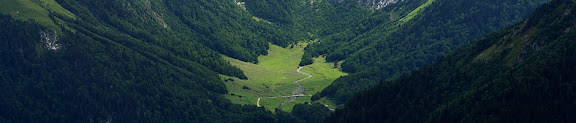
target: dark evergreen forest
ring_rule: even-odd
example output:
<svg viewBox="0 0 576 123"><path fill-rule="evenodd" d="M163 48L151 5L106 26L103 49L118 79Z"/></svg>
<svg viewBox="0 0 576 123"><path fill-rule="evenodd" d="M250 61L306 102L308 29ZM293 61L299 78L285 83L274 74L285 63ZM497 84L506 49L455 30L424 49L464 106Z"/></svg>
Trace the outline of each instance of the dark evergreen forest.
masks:
<svg viewBox="0 0 576 123"><path fill-rule="evenodd" d="M574 122L573 116L576 112L574 87L576 68L575 44L576 34L573 29L576 25L576 2L572 0L555 0L539 8L529 17L513 26L491 34L462 47L443 57L433 64L403 75L396 79L382 82L375 87L357 94L347 101L344 108L338 110L328 118L326 122Z"/></svg>
<svg viewBox="0 0 576 123"><path fill-rule="evenodd" d="M316 95L316 99L320 97L328 97L333 98L338 102L343 103L356 92L367 89L380 83L381 81L393 79L401 74L422 68L426 64L433 63L438 58L456 49L461 46L479 38L493 31L496 31L523 19L527 16L538 6L546 2L541 0L507 0L496 2L492 2L488 0L465 1L457 0L440 0L435 2L410 21L404 23L396 22L390 22L385 24L400 24L391 30L384 26L373 29L359 36L354 37L341 43L332 43L339 41L331 39L322 40L322 43L317 43L308 47L306 53L312 56L325 55L328 61L334 61L345 60L341 65L343 71L348 72L352 74L338 79L320 93Z"/></svg>
<svg viewBox="0 0 576 123"><path fill-rule="evenodd" d="M274 113L252 105L243 106L232 103L221 95L228 93L225 86L218 74L228 75L246 79L242 71L222 59L221 54L242 60L256 63L258 55L267 54L268 42L285 47L295 40L286 35L281 28L266 23L253 21L250 15L245 13L232 2L218 1L173 0L163 1L133 1L115 0L111 1L57 0L60 5L77 15L75 19L52 11L49 16L52 21L57 22L58 27L46 27L33 21L20 21L6 15L1 15L0 46L0 82L2 88L0 120L11 122L103 122L107 121L126 122L257 122L300 121L288 113L279 112ZM38 35L47 34L46 38Z"/></svg>
<svg viewBox="0 0 576 123"><path fill-rule="evenodd" d="M365 0L321 1L299 0L107 0L103 1L85 0L23 0L35 5L27 5L20 1L7 0L0 10L7 10L13 2L20 9L45 9L48 14L46 19L21 20L22 16L4 12L0 16L0 122L264 122L495 122L572 122L576 109L574 87L576 68L575 44L576 4L574 0L487 0L434 0L427 6L428 0L402 0L380 9L367 8L358 3ZM285 47L293 46L298 42L309 42L300 62L300 66L313 64L313 58L322 57L350 75L341 77L319 93L313 94L311 103L296 104L291 113L280 110L267 110L263 107L235 104L223 95L230 93L220 75L248 79L244 72L223 59L229 57L258 65L258 56L267 55L270 44ZM333 112L317 100L333 100L339 108ZM74 15L52 8L50 4L57 4ZM53 22L55 26L47 26L46 21Z"/></svg>

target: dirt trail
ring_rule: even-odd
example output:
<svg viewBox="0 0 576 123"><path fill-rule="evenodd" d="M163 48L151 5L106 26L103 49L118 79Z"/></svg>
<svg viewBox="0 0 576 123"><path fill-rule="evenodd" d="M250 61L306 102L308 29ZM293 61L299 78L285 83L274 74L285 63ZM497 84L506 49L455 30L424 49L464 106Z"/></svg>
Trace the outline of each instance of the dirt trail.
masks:
<svg viewBox="0 0 576 123"><path fill-rule="evenodd" d="M261 99L259 96L257 103L257 107L260 107L259 103Z"/></svg>

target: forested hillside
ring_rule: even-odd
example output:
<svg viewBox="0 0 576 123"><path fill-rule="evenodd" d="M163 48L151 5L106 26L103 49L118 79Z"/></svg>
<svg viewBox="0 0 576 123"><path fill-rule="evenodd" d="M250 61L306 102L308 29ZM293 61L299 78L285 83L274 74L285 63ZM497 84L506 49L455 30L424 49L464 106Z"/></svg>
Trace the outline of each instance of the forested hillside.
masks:
<svg viewBox="0 0 576 123"><path fill-rule="evenodd" d="M572 0L555 0L538 9L525 20L503 30L492 33L441 58L435 63L390 81L384 81L374 88L359 93L347 101L344 108L338 110L328 118L327 122L575 122L572 116L576 114L575 92L576 54L576 33L574 29L576 25L576 2Z"/></svg>
<svg viewBox="0 0 576 123"><path fill-rule="evenodd" d="M361 118L367 121L387 121L410 122L457 120L479 120L505 121L507 113L517 113L525 107L535 107L544 104L553 106L529 110L520 116L542 115L543 118L564 120L573 107L563 108L571 98L572 83L545 83L545 81L573 80L570 74L574 72L573 45L569 40L574 38L573 3L569 0L558 0L541 9L526 21L467 45L485 35L513 24L523 19L536 8L550 0L503 0L496 2L487 0L228 0L0 0L0 122L321 122L327 117L332 121L351 121L346 118ZM377 85L382 84L353 98L340 110L334 114L330 108L338 107L357 92ZM520 104L528 100L554 100L553 103L538 101ZM547 111L560 113L554 114L539 114ZM558 98L545 95L563 95ZM401 77L412 70L417 70Z"/></svg>
<svg viewBox="0 0 576 123"><path fill-rule="evenodd" d="M78 30L74 32L62 32L58 34L49 34L49 40L57 40L56 44L61 44L59 49L56 45L48 45L48 40L38 35L46 29L31 23L17 21L8 16L2 16L0 24L4 25L0 34L1 44L1 51L0 70L2 91L0 120L4 122L87 122L92 121L103 122L107 121L128 122L164 122L168 121L179 122L210 122L255 121L273 121L277 118L265 109L252 106L243 106L230 104L229 100L218 96L227 91L216 73L198 63L182 60L185 64L171 64L179 59L166 60L157 55L130 48L115 42L111 39L96 35L85 30ZM136 40L125 37L123 40Z"/></svg>
<svg viewBox="0 0 576 123"><path fill-rule="evenodd" d="M333 38L338 41L349 40L346 38L352 38L390 20L397 19L407 14L425 2L425 0L409 0L387 5L386 7L377 10L370 8L359 6L357 0L344 0L341 2L330 0L326 1L318 0L267 1L263 0L244 0L246 5L247 10L254 14L256 16L281 25L293 30L294 31L293 35L297 35L311 40L328 37L332 38L332 34L342 33Z"/></svg>
<svg viewBox="0 0 576 123"><path fill-rule="evenodd" d="M286 46L294 41L290 36L285 35L283 29L267 23L254 20L251 14L243 10L232 1L224 0L197 1L193 0L113 0L109 1L41 0L8 0L2 2L0 37L0 83L2 90L0 101L0 120L10 122L104 122L108 121L125 122L251 122L299 121L289 114L281 112L273 113L252 105L243 106L232 103L221 95L228 91L218 74L222 74L247 79L242 71L221 58L222 54L242 60L256 63L258 55L267 54L269 42L282 46ZM34 15L41 12L40 16Z"/></svg>
<svg viewBox="0 0 576 123"><path fill-rule="evenodd" d="M214 50L231 57L250 62L257 62L257 57L262 54L267 54L268 41L281 46L286 46L293 41L280 30L271 25L253 20L251 15L236 6L233 1L223 0L196 1L192 0L177 1L173 0L163 1L146 0L124 1L120 0L103 2L99 1L69 1L63 0L59 3L73 12L78 13L87 13L82 19L96 23L101 23L107 26L112 26L130 34L137 38L147 38L143 35L153 35L148 37L165 36L162 32L168 32L180 34L178 37L185 37L201 43ZM107 6L104 8L99 6Z"/></svg>
<svg viewBox="0 0 576 123"><path fill-rule="evenodd" d="M268 53L269 43L285 47L299 40L314 39L318 37L344 31L359 24L347 24L361 18L363 22L374 21L379 24L389 17L362 19L368 15L377 15L379 12L351 4L335 4L318 1L309 5L307 0L295 1L279 1L183 0L113 0L109 1L39 0L7 0L1 2L2 25L1 76L3 90L1 119L5 121L26 122L51 121L55 122L118 121L150 121L168 119L178 122L226 122L259 120L264 122L279 121L300 121L289 115L282 112L273 113L254 106L243 106L232 104L222 95L229 92L218 74L247 79L242 71L221 58L224 55L247 62L258 63L257 57ZM319 117L311 117L296 113L298 117L308 117L317 121ZM244 11L240 2L248 2Z"/></svg>
<svg viewBox="0 0 576 123"><path fill-rule="evenodd" d="M373 86L384 80L388 80L406 72L420 68L436 60L436 58L456 49L458 47L493 31L501 29L522 19L530 13L539 5L546 2L542 0L507 0L496 2L485 0L468 1L460 0L436 0L426 7L419 10L412 20L406 21L402 18L378 26L360 35L348 39L344 39L344 43L337 45L331 42L339 42L335 38L327 39L322 39L320 43L309 46L305 56L309 55L312 56L325 55L328 61L336 61L345 60L341 65L343 71L353 73L347 76L338 79L320 93L316 95L314 99L318 99L325 96L333 98L338 102L343 102L355 93ZM390 26L390 24L398 24L398 27ZM332 37L337 37L340 35L335 35Z"/></svg>

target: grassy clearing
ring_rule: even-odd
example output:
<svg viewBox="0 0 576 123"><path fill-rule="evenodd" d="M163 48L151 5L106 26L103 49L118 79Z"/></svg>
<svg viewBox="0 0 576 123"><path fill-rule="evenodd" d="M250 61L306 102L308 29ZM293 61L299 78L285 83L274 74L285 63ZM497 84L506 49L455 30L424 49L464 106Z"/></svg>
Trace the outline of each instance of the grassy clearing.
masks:
<svg viewBox="0 0 576 123"><path fill-rule="evenodd" d="M49 27L57 27L55 23L50 19L49 15L49 11L51 12L58 13L62 15L67 16L71 18L75 18L77 16L65 9L53 0L2 0L0 3L0 12L3 14L7 14L17 19L25 21L29 20L33 20L44 26Z"/></svg>
<svg viewBox="0 0 576 123"><path fill-rule="evenodd" d="M404 17L405 18L403 18L399 20L403 23L408 21L415 17L417 15L427 7L432 4L435 0L428 0L428 1L414 10Z"/></svg>
<svg viewBox="0 0 576 123"><path fill-rule="evenodd" d="M41 24L48 27L56 27L56 24L50 19L48 15L48 11L37 4L29 0L4 0L0 1L0 12L2 12L2 14L8 14L17 19L25 21L29 20L33 20L36 21Z"/></svg>
<svg viewBox="0 0 576 123"><path fill-rule="evenodd" d="M335 68L333 63L329 63L325 61L325 57L321 57L317 58L313 58L314 62L314 64L309 65L305 67L301 70L302 72L307 73L313 75L313 77L308 79L301 82L305 88L306 90L305 94L309 95L312 95L322 90L329 85L335 80L340 77L343 76L347 75L347 74L340 71L339 68ZM337 65L339 65L344 61L342 61Z"/></svg>
<svg viewBox="0 0 576 123"><path fill-rule="evenodd" d="M269 54L258 58L260 64L254 64L227 57L223 57L232 64L243 70L249 80L241 80L233 77L221 75L222 80L233 78L234 81L225 82L230 94L225 96L233 102L239 104L248 104L255 105L259 97L261 97L260 105L265 107L270 110L274 110L282 102L288 100L287 98L269 98L271 97L275 97L292 95L292 91L300 86L293 82L308 76L296 72L299 63L304 52L304 47L306 47L307 43L300 43L291 48L284 48L274 45L270 45ZM334 63L326 63L323 56L319 58L315 58L315 63L304 68L300 71L313 75L313 77L301 82L307 90L304 94L311 95L320 91L330 84L334 80L347 73L340 72L338 68L333 68ZM300 97L297 101L285 103L281 110L287 111L291 111L293 106L298 103L311 102L310 97Z"/></svg>
<svg viewBox="0 0 576 123"><path fill-rule="evenodd" d="M41 6L47 10L49 10L55 13L56 13L72 18L76 19L76 15L64 8L54 0L30 0Z"/></svg>
<svg viewBox="0 0 576 123"><path fill-rule="evenodd" d="M265 84L273 86L275 84L287 83L295 81L301 78L305 78L306 76L296 72L300 59L303 54L303 47L307 45L302 43L302 47L296 46L292 49L287 48L283 48L275 45L271 45L269 50L269 54L258 58L260 64L254 64L242 61L227 57L223 57L232 64L243 70L248 77L250 82Z"/></svg>
<svg viewBox="0 0 576 123"><path fill-rule="evenodd" d="M253 16L252 19L256 20L258 22L262 21L269 24L272 24L272 22L266 20Z"/></svg>
<svg viewBox="0 0 576 123"><path fill-rule="evenodd" d="M249 79L247 80L241 80L236 78L232 81L225 82L230 93L227 97L231 99L232 102L239 104L251 104L255 105L258 97L274 97L292 95L292 90L298 87L298 85L292 82L307 76L296 72L300 59L303 54L303 50L307 43L301 43L291 49L289 48L284 48L274 45L270 45L269 54L258 58L260 64L254 64L227 57L223 58L232 64L243 70L246 75ZM260 104L260 105L272 110L278 107L280 103L286 100L285 98L262 98ZM222 79L233 78L231 77L222 75ZM241 99L238 95L242 95ZM234 96L231 95L233 92Z"/></svg>

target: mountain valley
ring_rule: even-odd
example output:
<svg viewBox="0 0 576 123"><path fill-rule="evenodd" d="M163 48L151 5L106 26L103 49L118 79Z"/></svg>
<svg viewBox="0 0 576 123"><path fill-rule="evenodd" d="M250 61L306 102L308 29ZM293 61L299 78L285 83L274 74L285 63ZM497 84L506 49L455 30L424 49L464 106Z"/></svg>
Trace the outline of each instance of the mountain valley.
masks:
<svg viewBox="0 0 576 123"><path fill-rule="evenodd" d="M576 1L572 0L443 0L115 0L101 1L79 0L0 0L0 122L397 122L573 122L575 95L576 52L574 47L576 23Z"/></svg>

